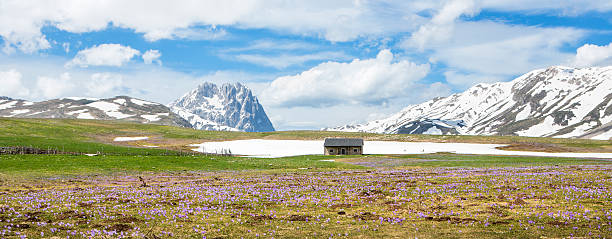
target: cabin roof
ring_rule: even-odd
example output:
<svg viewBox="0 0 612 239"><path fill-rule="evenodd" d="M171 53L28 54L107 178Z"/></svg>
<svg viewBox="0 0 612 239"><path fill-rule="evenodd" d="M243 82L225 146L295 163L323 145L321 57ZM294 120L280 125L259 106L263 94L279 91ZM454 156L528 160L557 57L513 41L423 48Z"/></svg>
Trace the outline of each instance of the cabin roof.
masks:
<svg viewBox="0 0 612 239"><path fill-rule="evenodd" d="M365 144L364 143L363 139L357 138L326 138L324 144L325 147L347 146L362 146Z"/></svg>

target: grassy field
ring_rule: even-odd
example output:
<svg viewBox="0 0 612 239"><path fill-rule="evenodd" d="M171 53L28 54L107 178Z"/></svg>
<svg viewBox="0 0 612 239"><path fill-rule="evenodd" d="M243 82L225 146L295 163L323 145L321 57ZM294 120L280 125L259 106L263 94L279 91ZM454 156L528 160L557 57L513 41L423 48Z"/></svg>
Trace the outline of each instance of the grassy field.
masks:
<svg viewBox="0 0 612 239"><path fill-rule="evenodd" d="M436 168L366 171L362 170L315 172L231 172L144 174L141 180L133 175L106 177L78 177L71 179L48 179L42 188L31 184L4 190L0 194L0 237L13 237L26 236L32 238L54 236L76 238L204 238L330 238L531 238L538 237L559 238L564 237L609 238L612 234L612 168L600 166L575 166L570 167L494 168L486 169Z"/></svg>
<svg viewBox="0 0 612 239"><path fill-rule="evenodd" d="M170 238L331 238L489 238L580 237L587 238L612 237L612 160L537 157L460 155L444 153L419 155L305 156L263 159L187 153L189 143L223 140L256 138L273 139L319 139L332 136L362 137L367 139L412 141L508 143L514 150L529 147L547 151L578 151L602 152L609 151L609 141L511 137L391 135L305 131L257 133L199 131L174 127L106 121L74 120L0 119L0 146L24 146L40 148L54 148L76 153L101 153L97 156L73 155L0 155L0 238ZM149 136L150 140L124 143L111 142L116 136ZM155 145L161 148L147 148L143 145Z"/></svg>
<svg viewBox="0 0 612 239"><path fill-rule="evenodd" d="M86 152L90 153L103 152L107 154L164 154L166 150L139 148L114 147L110 144L128 146L154 145L166 149L187 151L191 148L186 145L208 141L217 141L243 139L323 139L327 137L359 137L368 140L407 141L420 142L449 142L509 144L508 150L521 150L555 152L612 152L612 143L609 141L578 139L538 138L509 136L447 136L425 135L393 135L362 133L330 132L320 131L289 131L254 133L238 132L204 131L176 127L113 121L85 120L53 119L26 119L0 118L0 146L30 145L42 148L55 148L73 152ZM112 141L116 136L149 136L151 140L118 144Z"/></svg>

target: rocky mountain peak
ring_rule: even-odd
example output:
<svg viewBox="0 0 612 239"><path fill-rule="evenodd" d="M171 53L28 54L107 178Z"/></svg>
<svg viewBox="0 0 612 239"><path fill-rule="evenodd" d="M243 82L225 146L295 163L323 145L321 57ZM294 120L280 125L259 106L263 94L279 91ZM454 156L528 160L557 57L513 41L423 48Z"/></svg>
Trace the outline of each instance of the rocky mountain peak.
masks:
<svg viewBox="0 0 612 239"><path fill-rule="evenodd" d="M210 130L222 130L235 131L233 130L252 132L275 131L263 108L250 89L239 83L226 83L219 86L213 83L205 82L173 102L169 106L172 110L186 119L197 129Z"/></svg>

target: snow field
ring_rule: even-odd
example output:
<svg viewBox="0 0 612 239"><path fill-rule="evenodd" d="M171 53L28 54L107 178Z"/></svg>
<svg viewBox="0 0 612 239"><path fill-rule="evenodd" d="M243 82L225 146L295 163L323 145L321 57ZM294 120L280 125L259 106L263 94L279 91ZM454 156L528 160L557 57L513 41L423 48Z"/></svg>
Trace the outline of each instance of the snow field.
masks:
<svg viewBox="0 0 612 239"><path fill-rule="evenodd" d="M149 138L149 137L144 136L142 137L115 137L113 141L117 142L134 141L145 140Z"/></svg>
<svg viewBox="0 0 612 239"><path fill-rule="evenodd" d="M365 141L363 150L364 154L424 154L442 152L461 154L500 155L531 156L556 157L598 158L612 159L612 153L558 153L515 151L506 151L495 148L505 145L492 144L450 143L408 142L382 141ZM296 156L301 155L312 155L323 154L323 141L317 140L272 140L253 139L249 140L224 141L220 142L207 142L200 144L189 145L197 148L193 151L208 153L214 153L231 151L232 154L245 156L266 158Z"/></svg>

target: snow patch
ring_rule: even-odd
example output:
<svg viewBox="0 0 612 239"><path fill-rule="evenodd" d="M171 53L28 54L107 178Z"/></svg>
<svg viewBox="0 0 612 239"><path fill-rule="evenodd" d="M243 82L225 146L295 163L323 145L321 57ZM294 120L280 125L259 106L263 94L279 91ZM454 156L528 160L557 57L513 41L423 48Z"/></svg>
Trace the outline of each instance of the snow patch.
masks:
<svg viewBox="0 0 612 239"><path fill-rule="evenodd" d="M597 122L594 121L590 121L592 122L582 124L578 126L571 132L563 135L555 136L552 138L565 138L576 137L580 136L584 134L591 129L592 129L597 126Z"/></svg>
<svg viewBox="0 0 612 239"><path fill-rule="evenodd" d="M531 112L531 107L528 103L516 116L515 121L519 121L527 119Z"/></svg>
<svg viewBox="0 0 612 239"><path fill-rule="evenodd" d="M609 131L598 135L597 135L593 137L591 137L591 139L600 140L610 140L612 137L612 130Z"/></svg>
<svg viewBox="0 0 612 239"><path fill-rule="evenodd" d="M0 110L11 108L12 108L19 102L17 101L10 101L7 103L0 104Z"/></svg>
<svg viewBox="0 0 612 239"><path fill-rule="evenodd" d="M88 109L83 109L75 111L73 111L66 114L72 115L77 117L75 118L82 119L94 119L96 118L92 116Z"/></svg>
<svg viewBox="0 0 612 239"><path fill-rule="evenodd" d="M120 106L114 103L112 103L104 101L99 101L88 104L86 105L92 107L99 109L103 111L109 116L117 119L121 119L131 117L135 115L130 115L119 112Z"/></svg>
<svg viewBox="0 0 612 239"><path fill-rule="evenodd" d="M435 126L431 127L426 131L422 133L424 134L433 135L442 135L442 131Z"/></svg>
<svg viewBox="0 0 612 239"><path fill-rule="evenodd" d="M117 142L134 141L145 140L149 138L149 137L144 136L142 137L115 137L113 141Z"/></svg>
<svg viewBox="0 0 612 239"><path fill-rule="evenodd" d="M141 117L147 120L152 122L153 121L157 121L161 120L160 116L169 116L169 113L157 113L159 114L149 115L141 115Z"/></svg>
<svg viewBox="0 0 612 239"><path fill-rule="evenodd" d="M24 114L30 112L30 110L28 109L23 109L21 110L14 110L10 113L12 113L11 117L14 116L21 114Z"/></svg>
<svg viewBox="0 0 612 239"><path fill-rule="evenodd" d="M87 106L94 107L106 112L113 111L118 111L120 107L120 106L114 103L112 103L104 101L97 101L99 102L95 102L87 104Z"/></svg>
<svg viewBox="0 0 612 239"><path fill-rule="evenodd" d="M150 101L145 101L137 99L130 99L131 102L138 105L142 106L147 105L159 105L158 103L148 102Z"/></svg>
<svg viewBox="0 0 612 239"><path fill-rule="evenodd" d="M524 130L516 132L519 136L529 136L544 137L551 134L556 132L561 129L565 127L558 125L557 126L554 122L554 118L551 116L547 116L544 121L536 125L531 126L531 127L526 130Z"/></svg>
<svg viewBox="0 0 612 239"><path fill-rule="evenodd" d="M112 101L121 105L125 105L126 104L126 100L124 99L116 99Z"/></svg>
<svg viewBox="0 0 612 239"><path fill-rule="evenodd" d="M364 154L425 154L441 152L447 152L459 154L502 155L532 156L555 157L598 158L603 158L608 159L612 158L612 153L557 153L537 152L515 151L503 151L496 148L505 145L491 144L453 143L406 142L384 141L365 141L363 148ZM319 155L323 153L323 141L317 140L272 140L253 139L249 140L243 140L216 142L207 142L200 144L189 145L197 148L193 151L207 153L231 152L233 154L244 156L268 158L304 155Z"/></svg>

